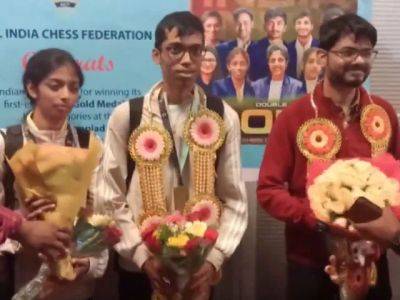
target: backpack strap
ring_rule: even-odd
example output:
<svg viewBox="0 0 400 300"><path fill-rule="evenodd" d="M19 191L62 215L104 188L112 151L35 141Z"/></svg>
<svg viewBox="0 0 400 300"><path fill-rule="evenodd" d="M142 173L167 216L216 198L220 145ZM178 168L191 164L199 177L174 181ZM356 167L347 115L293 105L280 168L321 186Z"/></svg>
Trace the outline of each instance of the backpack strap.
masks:
<svg viewBox="0 0 400 300"><path fill-rule="evenodd" d="M127 146L129 142L129 138L131 134L140 124L142 115L142 111L144 99L144 97L137 97L139 98L134 98L129 100L129 131L127 144ZM126 184L127 190L128 190L132 177L133 173L135 169L135 161L133 160L128 151L127 156L127 171Z"/></svg>
<svg viewBox="0 0 400 300"><path fill-rule="evenodd" d="M75 127L75 129L77 134L80 147L80 148L84 148L87 149L89 146L90 135L90 131L81 127Z"/></svg>
<svg viewBox="0 0 400 300"><path fill-rule="evenodd" d="M138 98L134 98L129 100L129 110L130 114L129 127L129 131L128 140L131 133L139 126L141 121L143 104L144 98L139 96ZM208 96L206 104L207 108L215 112L223 118L224 116L224 108L223 101L219 98ZM127 172L126 185L127 190L130 184L135 167L135 163L128 152L127 157ZM221 147L217 152L216 167L218 164L218 160Z"/></svg>
<svg viewBox="0 0 400 300"><path fill-rule="evenodd" d="M10 159L23 145L23 134L21 125L16 125L8 127L5 135L2 131L2 133L4 140L4 153L6 158ZM4 191L5 197L5 201L4 205L11 209L15 209L17 201L15 195L13 186L15 178L13 173L6 159L4 159L5 170L3 180Z"/></svg>

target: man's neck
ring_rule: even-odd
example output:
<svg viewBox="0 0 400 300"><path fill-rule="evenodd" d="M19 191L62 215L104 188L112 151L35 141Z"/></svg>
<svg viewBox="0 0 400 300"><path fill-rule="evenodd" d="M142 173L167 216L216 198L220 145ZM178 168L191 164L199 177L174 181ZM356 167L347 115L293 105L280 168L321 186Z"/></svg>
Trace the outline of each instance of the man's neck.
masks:
<svg viewBox="0 0 400 300"><path fill-rule="evenodd" d="M192 92L194 87L193 85L186 87L180 87L172 86L166 83L165 82L164 87L167 97L168 104L181 104L193 98L193 96Z"/></svg>
<svg viewBox="0 0 400 300"><path fill-rule="evenodd" d="M281 38L271 39L273 38L268 38L268 39L270 43L271 44L280 45L284 45L284 43L282 39Z"/></svg>
<svg viewBox="0 0 400 300"><path fill-rule="evenodd" d="M48 120L40 111L35 111L35 109L32 115L32 119L34 123L39 130L53 130L57 131L61 129L65 122L65 120L55 120L57 121L52 120Z"/></svg>
<svg viewBox="0 0 400 300"><path fill-rule="evenodd" d="M331 83L326 77L323 83L323 93L325 97L329 98L337 105L343 107L349 106L351 104L355 97L357 90L357 88L349 87L337 87L331 84Z"/></svg>
<svg viewBox="0 0 400 300"><path fill-rule="evenodd" d="M250 43L251 39L250 37L246 38L237 38L238 44L238 46L243 46L241 47L248 45Z"/></svg>
<svg viewBox="0 0 400 300"><path fill-rule="evenodd" d="M313 36L309 35L304 37L298 36L297 39L298 41L302 47L304 47L309 44L311 39L313 38L311 37Z"/></svg>

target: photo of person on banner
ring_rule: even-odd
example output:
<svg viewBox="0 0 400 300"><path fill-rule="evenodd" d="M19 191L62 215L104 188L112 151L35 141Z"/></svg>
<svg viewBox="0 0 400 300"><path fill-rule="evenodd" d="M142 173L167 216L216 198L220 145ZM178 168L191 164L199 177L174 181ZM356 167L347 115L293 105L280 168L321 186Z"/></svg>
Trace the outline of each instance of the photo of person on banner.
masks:
<svg viewBox="0 0 400 300"><path fill-rule="evenodd" d="M287 101L292 100L305 93L302 82L285 74L288 66L288 60L289 58L287 48L283 45L272 44L267 50L266 57L268 64L270 76L258 80L252 83L255 94L255 98L261 101L267 102L268 101Z"/></svg>
<svg viewBox="0 0 400 300"><path fill-rule="evenodd" d="M251 81L254 72L253 70L259 62L257 61L256 52L256 43L252 39L252 34L254 27L254 16L251 10L246 8L238 8L233 12L233 16L235 27L236 39L222 43L217 46L218 55L219 57L222 74L226 76L229 74L227 67L227 58L231 50L237 47L243 48L249 54L250 61L249 77Z"/></svg>
<svg viewBox="0 0 400 300"><path fill-rule="evenodd" d="M312 47L307 49L304 53L303 61L302 66L302 73L301 77L303 78L303 88L307 93L311 93L323 75L323 69L322 62L320 57L321 55L321 50L318 48Z"/></svg>
<svg viewBox="0 0 400 300"><path fill-rule="evenodd" d="M205 46L208 47L215 48L221 42L220 37L219 37L222 25L222 18L219 12L217 11L206 11L201 17L202 22L203 24L205 35Z"/></svg>
<svg viewBox="0 0 400 300"><path fill-rule="evenodd" d="M199 75L204 52L204 29L200 19L191 13L183 11L168 14L157 24L155 32L155 43L152 55L153 62L160 67L162 79L152 87L144 97L132 99L117 106L110 116L105 139L105 151L103 163L104 180L99 191L101 197L115 208L115 220L123 232L121 240L115 247L119 255L119 299L151 299L152 294L162 297L178 296L187 299L209 299L212 286L218 283L224 261L232 255L239 243L247 226L247 201L245 188L241 173L240 150L240 125L237 113L221 99L205 94L195 82ZM205 223L198 220L187 222L187 218L199 218L198 208L206 210L208 217L218 222L218 239L214 234L203 242L209 243L209 238L215 243L210 249L192 263L178 268L174 257L181 261L191 257L190 249L202 247L197 238L189 243L190 237L185 233L162 240L165 235L157 230L161 224L178 228L182 223L192 227L196 223L198 228L191 236L208 231ZM200 261L199 266L193 264ZM174 234L168 229L169 234Z"/></svg>
<svg viewBox="0 0 400 300"><path fill-rule="evenodd" d="M330 252L326 239L343 238L350 244L352 239L363 239L362 235L342 225L317 218L317 207L310 200L313 193L309 190L311 169L324 161L333 165L337 162L352 159L377 159L382 155L392 156L393 161L399 159L398 120L394 109L388 102L377 96L371 94L361 86L368 77L377 52L374 48L377 41L377 30L372 24L356 14L345 14L320 25L320 47L324 52L323 56L325 70L323 79L315 88L313 92L293 102L279 114L269 137L260 171L257 192L257 198L262 208L271 215L286 224L285 235L286 240L287 272L287 299L339 299L339 287L332 283L324 269L329 263ZM368 277L344 268L348 275L345 276L346 288L367 292L361 299L388 299L392 297L386 253L384 252L375 256L376 269L371 282L366 282ZM352 177L348 170L334 177L336 181L347 176ZM354 248L345 243L343 247L337 247L342 252ZM346 208L339 214L351 220ZM361 264L355 270L366 271ZM350 267L355 266L352 260Z"/></svg>
<svg viewBox="0 0 400 300"><path fill-rule="evenodd" d="M215 80L221 78L220 69L218 63L219 61L217 52L215 48L205 46L202 58L200 71L200 75L197 81L197 83L207 94L211 94L211 90L212 84Z"/></svg>
<svg viewBox="0 0 400 300"><path fill-rule="evenodd" d="M262 38L256 42L256 53L254 70L250 75L251 80L255 81L256 80L270 75L270 69L265 67L268 65L268 61L266 55L268 49L272 44L283 45L287 47L287 43L283 40L283 36L286 31L287 27L287 14L283 9L278 7L279 8L271 8L267 10L264 15L264 29L266 33L266 37Z"/></svg>
<svg viewBox="0 0 400 300"><path fill-rule="evenodd" d="M236 46L229 54L227 58L227 68L229 73L228 77L213 82L211 90L212 95L223 98L223 99L228 98L238 102L242 102L244 98L254 98L255 94L251 82L247 78L249 68L250 64L250 60L247 51L242 48Z"/></svg>
<svg viewBox="0 0 400 300"><path fill-rule="evenodd" d="M307 10L303 10L295 17L294 22L294 27L297 34L297 38L293 41L288 43L289 63L287 73L290 76L299 79L301 79L304 52L311 47L318 47L319 41L312 36L312 34L314 27L311 15L311 12Z"/></svg>

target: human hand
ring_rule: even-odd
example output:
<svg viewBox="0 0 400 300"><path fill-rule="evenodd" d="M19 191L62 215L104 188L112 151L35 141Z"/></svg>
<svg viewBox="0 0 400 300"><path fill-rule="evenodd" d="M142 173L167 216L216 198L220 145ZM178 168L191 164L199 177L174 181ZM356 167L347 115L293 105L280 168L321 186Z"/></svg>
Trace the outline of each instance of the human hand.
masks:
<svg viewBox="0 0 400 300"><path fill-rule="evenodd" d="M200 268L192 277L190 281L189 286L190 290L194 290L203 291L209 289L209 288L216 277L217 273L215 268L210 262L206 261Z"/></svg>
<svg viewBox="0 0 400 300"><path fill-rule="evenodd" d="M379 218L374 220L370 222L362 223L355 223L354 226L363 237L373 240L385 246L390 246L400 234L400 223L390 207L387 207L382 210L382 214Z"/></svg>
<svg viewBox="0 0 400 300"><path fill-rule="evenodd" d="M56 226L50 223L43 221L35 221L23 220L21 225L16 233L15 237L21 244L26 245L42 253L51 260L57 259L61 256L65 256L68 248L69 248L71 239L71 232L67 229L60 229Z"/></svg>
<svg viewBox="0 0 400 300"><path fill-rule="evenodd" d="M29 198L24 201L25 205L26 210L27 209L28 213L26 217L29 220L43 219L43 213L47 212L54 211L56 204L55 200L49 198L39 197L34 196Z"/></svg>
<svg viewBox="0 0 400 300"><path fill-rule="evenodd" d="M152 258L147 259L142 268L149 278L154 289L163 295L167 296L168 295L172 295L176 292L176 288L173 287L173 282L166 272L162 266L161 262L155 257L150 257Z"/></svg>
<svg viewBox="0 0 400 300"><path fill-rule="evenodd" d="M88 273L88 272L90 268L90 262L89 258L85 257L87 258L72 258L72 265L74 269L76 276L77 280L78 279Z"/></svg>

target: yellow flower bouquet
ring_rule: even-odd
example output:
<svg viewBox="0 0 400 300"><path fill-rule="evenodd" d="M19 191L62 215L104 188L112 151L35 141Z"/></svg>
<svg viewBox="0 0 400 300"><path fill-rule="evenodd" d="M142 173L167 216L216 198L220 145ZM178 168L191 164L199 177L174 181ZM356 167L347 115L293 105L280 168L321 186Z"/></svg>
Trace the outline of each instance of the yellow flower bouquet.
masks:
<svg viewBox="0 0 400 300"><path fill-rule="evenodd" d="M55 211L44 213L44 220L52 223L62 228L67 228L72 229L75 220L81 208L85 207L86 203L88 189L90 184L92 173L97 165L101 149L100 141L93 135L91 135L88 149L68 147L50 144L36 144L32 142L28 142L9 159L8 162L14 174L18 192L19 192L22 206L26 205L23 200L32 197L50 198L56 200L56 206ZM71 257L68 256L55 262L51 267L57 277L61 279L74 280L76 276L71 263Z"/></svg>

